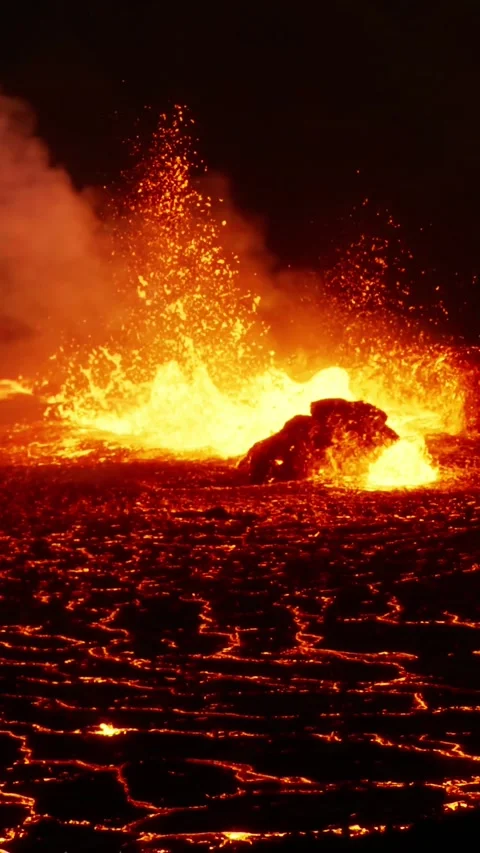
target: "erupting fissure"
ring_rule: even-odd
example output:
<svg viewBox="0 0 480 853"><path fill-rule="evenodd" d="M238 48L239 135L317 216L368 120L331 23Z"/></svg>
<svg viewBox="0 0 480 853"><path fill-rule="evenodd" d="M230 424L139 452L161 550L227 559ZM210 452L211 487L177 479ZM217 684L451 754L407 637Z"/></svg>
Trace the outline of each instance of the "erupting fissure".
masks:
<svg viewBox="0 0 480 853"><path fill-rule="evenodd" d="M48 397L47 417L56 419L83 435L110 436L133 447L173 451L178 454L236 457L244 453L257 441L275 433L294 415L308 414L311 401L334 397L350 401L363 399L384 410L401 440L385 450L370 468L366 485L373 487L413 486L433 481L438 476L426 449L424 434L434 430L458 431L461 427L463 406L461 383L444 352L424 344L400 348L391 335L365 346L366 327L362 326L361 299L352 299L352 288L368 294L369 322L375 283L354 266L346 289L344 272L341 283L349 299L343 308L350 319L343 333L351 348L343 346L341 359L333 352L332 366L319 370L307 381L296 381L277 362L266 322L262 318L261 282L258 294L241 285L241 257L225 248L222 233L229 223L218 211L223 202L202 193L191 171L199 166L192 142L191 121L183 108L177 108L172 121L164 119L145 158L140 158L130 177L128 193L116 210L113 238L116 284L122 311L108 320L103 345L86 348L73 340L63 344L51 358L51 375L36 382L34 392ZM318 349L326 363L322 326L318 327ZM1 383L7 396L14 386ZM24 384L16 390L25 393Z"/></svg>

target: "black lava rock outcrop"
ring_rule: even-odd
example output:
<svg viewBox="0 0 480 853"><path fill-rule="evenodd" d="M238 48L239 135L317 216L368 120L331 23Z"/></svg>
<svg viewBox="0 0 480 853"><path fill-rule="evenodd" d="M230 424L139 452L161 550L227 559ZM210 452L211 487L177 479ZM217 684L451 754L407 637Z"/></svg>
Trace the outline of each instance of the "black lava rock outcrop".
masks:
<svg viewBox="0 0 480 853"><path fill-rule="evenodd" d="M253 446L239 464L239 468L246 473L249 481L253 483L306 479L316 474L330 476L340 473L361 475L384 448L394 443L398 438L397 434L386 425L387 415L380 409L370 404L359 401L349 402L342 399L326 399L311 403L311 415L299 415L289 420L279 432Z"/></svg>

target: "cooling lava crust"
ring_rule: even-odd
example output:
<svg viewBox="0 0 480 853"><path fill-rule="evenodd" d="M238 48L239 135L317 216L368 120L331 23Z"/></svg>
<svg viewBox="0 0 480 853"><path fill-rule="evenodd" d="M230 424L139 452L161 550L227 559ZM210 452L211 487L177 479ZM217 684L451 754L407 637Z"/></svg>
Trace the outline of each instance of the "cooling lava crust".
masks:
<svg viewBox="0 0 480 853"><path fill-rule="evenodd" d="M386 425L387 414L373 405L361 401L351 402L341 399L325 399L311 403L309 415L299 415L289 420L279 432L268 438L256 443L239 463L239 468L246 473L249 481L257 484L279 481L306 479L316 474L331 475L337 473L361 475L384 448L390 446L398 439L398 435Z"/></svg>

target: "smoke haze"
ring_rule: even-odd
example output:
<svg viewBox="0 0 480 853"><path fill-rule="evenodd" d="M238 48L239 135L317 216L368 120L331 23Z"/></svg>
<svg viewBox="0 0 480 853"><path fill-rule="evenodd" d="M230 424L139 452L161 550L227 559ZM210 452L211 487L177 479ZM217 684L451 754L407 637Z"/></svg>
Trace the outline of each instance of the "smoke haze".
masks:
<svg viewBox="0 0 480 853"><path fill-rule="evenodd" d="M40 365L57 347L63 336L73 332L86 335L103 322L108 288L102 258L102 242L99 224L86 197L75 190L67 173L61 168L51 164L47 148L35 134L35 121L29 107L21 101L0 94L0 352L3 376L12 376Z"/></svg>
<svg viewBox="0 0 480 853"><path fill-rule="evenodd" d="M136 281L127 281L129 272L121 267L121 252L114 259L105 221L101 223L94 211L91 192L78 193L64 169L51 163L45 144L35 135L35 120L28 105L0 94L0 340L1 378L13 379L21 373L29 376L42 370L42 366L63 342L73 338L88 351L92 345L103 342L105 329L123 317L123 310L130 297L136 298ZM269 329L268 344L291 375L301 379L334 362L339 364L348 339L363 350L367 342L376 343L380 319L376 280L356 260L338 274L334 291L324 276L305 270L281 270L266 246L264 223L256 217L249 218L237 211L226 177L209 172L199 182L213 200L216 218L227 224L221 230L223 248L240 259L239 282L243 291L261 296L258 313ZM129 228L130 214L127 221L115 221L117 242L120 228ZM373 297L374 311L362 302L367 292ZM340 299L346 281L356 290L353 296L347 290ZM120 280L128 287L117 288Z"/></svg>

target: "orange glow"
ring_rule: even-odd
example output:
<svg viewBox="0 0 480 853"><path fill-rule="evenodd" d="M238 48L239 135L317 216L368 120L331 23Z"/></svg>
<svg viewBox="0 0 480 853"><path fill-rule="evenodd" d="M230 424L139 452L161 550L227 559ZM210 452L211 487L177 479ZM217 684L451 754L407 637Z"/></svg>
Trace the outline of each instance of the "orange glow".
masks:
<svg viewBox="0 0 480 853"><path fill-rule="evenodd" d="M415 436L400 439L397 443L383 450L379 458L370 465L367 480L367 484L370 488L387 489L398 487L414 487L434 482L438 477L438 470L433 466L422 436Z"/></svg>
<svg viewBox="0 0 480 853"><path fill-rule="evenodd" d="M331 397L370 402L387 412L390 424L403 440L385 451L372 466L365 484L369 488L413 487L432 482L439 476L428 455L423 436L434 431L459 432L463 426L463 394L461 378L450 363L448 352L425 343L399 341L385 312L386 286L381 278L386 264L377 245L361 247L361 258L373 252L376 272L373 278L349 255L349 272L343 266L337 273L338 299L328 306L333 315L343 299L345 303L339 316L344 345L322 360L323 369L311 370L309 380L294 380L272 348L269 326L262 317L263 296L241 283L241 257L225 247L224 235L229 219L212 211L223 202L201 192L191 175L192 165L199 167L190 134L192 123L183 108L177 107L173 119L154 134L151 149L130 174L128 193L115 217L112 255L120 308L106 323L103 343L91 346L73 341L62 345L51 359L51 375L40 379L33 388L23 381L0 381L0 398L32 393L48 403L45 416L59 426L54 456L76 459L93 452L81 443L89 439L141 452L167 451L180 455L231 458L245 453L254 443L278 431L294 415L308 413L311 401ZM28 454L33 458L43 454L42 443L29 442ZM295 332L300 350L303 329ZM321 327L317 332L319 346L323 344Z"/></svg>
<svg viewBox="0 0 480 853"><path fill-rule="evenodd" d="M19 395L24 395L31 396L33 393L33 388L25 383L21 377L16 380L0 379L0 400L2 400Z"/></svg>
<svg viewBox="0 0 480 853"><path fill-rule="evenodd" d="M222 833L227 842L233 842L238 841L247 843L251 845L255 839L255 836L248 832L242 832L231 831Z"/></svg>
<svg viewBox="0 0 480 853"><path fill-rule="evenodd" d="M98 727L96 734L108 737L112 737L117 735L122 734L123 730L115 727L113 725L105 723L101 723Z"/></svg>
<svg viewBox="0 0 480 853"><path fill-rule="evenodd" d="M450 811L457 811L461 809L465 809L471 807L469 804L463 801L456 801L454 802L447 803L444 805L444 809Z"/></svg>
<svg viewBox="0 0 480 853"><path fill-rule="evenodd" d="M287 420L297 414L308 414L311 401L325 397L338 397L353 400L347 372L340 368L330 368L320 371L306 383L295 382L283 371L274 369L246 379L239 397L221 391L214 383L205 365L200 365L187 375L176 361L159 366L151 383L138 389L138 402L119 399L116 409L109 408L108 392L93 386L90 395L80 396L61 404L57 397L58 411L73 424L83 429L111 434L128 440L131 445L145 448L164 449L182 453L231 457L245 453L253 443L279 430Z"/></svg>
<svg viewBox="0 0 480 853"><path fill-rule="evenodd" d="M277 838L284 838L288 834L285 832L275 832L257 833L237 831L226 831L221 833L223 840L220 846L224 847L230 843L241 842L251 845L259 841Z"/></svg>

